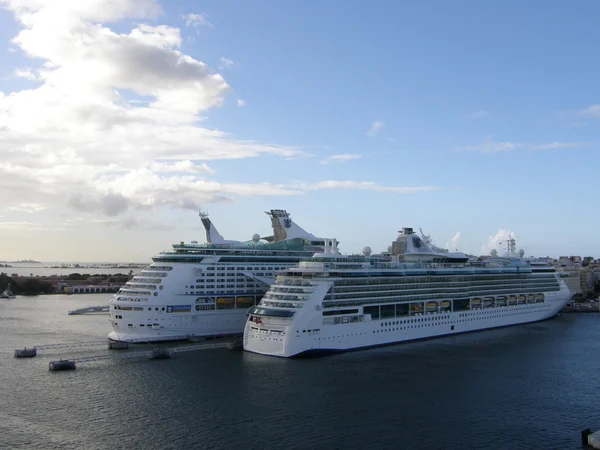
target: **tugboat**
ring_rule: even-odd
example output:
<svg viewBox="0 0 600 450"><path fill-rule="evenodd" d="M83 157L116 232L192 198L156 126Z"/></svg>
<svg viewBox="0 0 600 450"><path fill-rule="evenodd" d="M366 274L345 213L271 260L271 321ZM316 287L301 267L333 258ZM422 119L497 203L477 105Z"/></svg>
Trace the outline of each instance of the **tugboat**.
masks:
<svg viewBox="0 0 600 450"><path fill-rule="evenodd" d="M0 298L7 299L12 299L16 298L16 297L10 289L10 283L9 283L6 289L6 290L1 293L0 294Z"/></svg>

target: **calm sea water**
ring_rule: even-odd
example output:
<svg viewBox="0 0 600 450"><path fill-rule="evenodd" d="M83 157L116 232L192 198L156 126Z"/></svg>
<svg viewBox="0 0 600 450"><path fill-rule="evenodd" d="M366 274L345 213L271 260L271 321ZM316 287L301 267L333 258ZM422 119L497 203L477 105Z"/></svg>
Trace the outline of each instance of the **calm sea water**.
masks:
<svg viewBox="0 0 600 450"><path fill-rule="evenodd" d="M599 374L600 370L600 314L567 315L541 323L305 360L287 360L222 349L176 354L171 360L107 360L79 365L75 372L48 372L48 362L61 358L108 353L105 347L43 351L34 359L13 359L12 350L36 344L103 340L108 332L108 316L67 316L68 309L107 303L109 295L58 295L0 300L0 448L47 449L129 449L328 448L471 449L580 449L580 431L588 427L600 429Z"/></svg>
<svg viewBox="0 0 600 450"><path fill-rule="evenodd" d="M3 272L9 275L15 274L19 276L66 276L73 273L88 274L100 274L104 275L119 274L128 274L131 269L134 274L138 273L143 269L139 268L95 268L81 267L77 268L73 267L64 268L60 267L49 267L42 265L20 264L11 264L12 267L0 267L0 272Z"/></svg>

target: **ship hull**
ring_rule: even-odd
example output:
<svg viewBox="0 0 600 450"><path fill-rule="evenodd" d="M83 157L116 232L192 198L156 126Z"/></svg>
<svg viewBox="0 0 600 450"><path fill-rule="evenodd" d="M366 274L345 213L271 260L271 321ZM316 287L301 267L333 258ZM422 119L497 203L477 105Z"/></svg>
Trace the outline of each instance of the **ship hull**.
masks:
<svg viewBox="0 0 600 450"><path fill-rule="evenodd" d="M408 317L398 317L376 320L366 320L362 322L324 325L320 314L310 321L295 324L290 321L287 326L271 326L265 319L265 324L258 325L250 321L246 323L244 334L244 349L251 352L280 357L293 357L324 354L369 348L418 340L430 339L465 333L542 321L554 317L564 306L572 295L565 287L558 292L546 294L546 302L540 303L488 308L468 311L446 312L426 314Z"/></svg>
<svg viewBox="0 0 600 450"><path fill-rule="evenodd" d="M147 322L129 328L119 327L113 327L113 332L109 333L108 338L114 341L137 342L150 342L182 340L198 337L212 337L242 334L246 317L246 309L231 310L195 313L163 314L159 315L157 319L141 317L136 317L137 321Z"/></svg>

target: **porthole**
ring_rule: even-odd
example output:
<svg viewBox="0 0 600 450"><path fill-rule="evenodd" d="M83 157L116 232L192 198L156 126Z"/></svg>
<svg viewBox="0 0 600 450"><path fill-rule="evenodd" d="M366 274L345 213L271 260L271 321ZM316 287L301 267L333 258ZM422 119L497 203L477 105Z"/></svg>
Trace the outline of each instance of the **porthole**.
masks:
<svg viewBox="0 0 600 450"><path fill-rule="evenodd" d="M160 290L163 290L164 287L161 285L159 287Z"/></svg>
<svg viewBox="0 0 600 450"><path fill-rule="evenodd" d="M154 292L153 295L156 296L159 294L156 292Z"/></svg>

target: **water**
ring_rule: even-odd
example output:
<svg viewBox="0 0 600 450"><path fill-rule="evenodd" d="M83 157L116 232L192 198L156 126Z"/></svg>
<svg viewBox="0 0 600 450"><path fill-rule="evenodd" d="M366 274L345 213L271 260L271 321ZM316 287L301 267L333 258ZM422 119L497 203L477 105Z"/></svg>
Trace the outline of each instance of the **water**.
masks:
<svg viewBox="0 0 600 450"><path fill-rule="evenodd" d="M126 267L116 268L98 267L100 268L86 267L48 267L51 265L59 265L63 263L45 263L48 265L42 265L22 264L12 263L10 267L0 267L0 272L4 272L10 276L14 274L18 276L66 276L73 273L110 275L115 274L128 274L131 269L135 275L143 269L139 268L132 268Z"/></svg>
<svg viewBox="0 0 600 450"><path fill-rule="evenodd" d="M108 315L67 316L68 309L108 303L108 295L87 295L28 297L0 301L0 448L49 449L142 449L298 448L505 449L580 449L580 431L585 428L600 429L600 405L597 399L600 366L598 334L600 314L567 315L541 323L306 360L287 360L222 349L177 354L171 360L108 360L79 365L75 372L48 372L48 363L59 358L108 353L104 347L46 350L33 359L14 359L11 352L26 345L102 340L108 332Z"/></svg>

